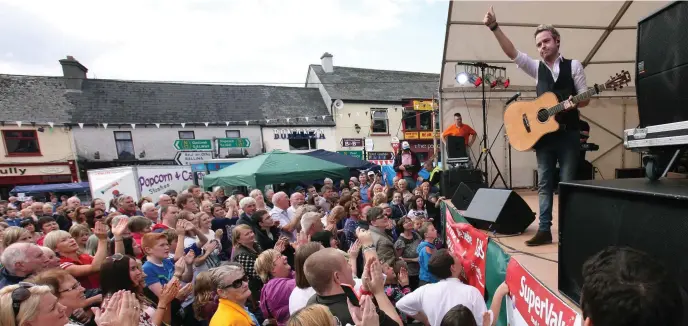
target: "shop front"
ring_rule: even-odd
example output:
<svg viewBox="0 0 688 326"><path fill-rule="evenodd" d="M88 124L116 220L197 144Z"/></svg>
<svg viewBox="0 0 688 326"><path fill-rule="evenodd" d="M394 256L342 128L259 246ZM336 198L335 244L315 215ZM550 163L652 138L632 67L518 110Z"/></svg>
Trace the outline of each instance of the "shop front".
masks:
<svg viewBox="0 0 688 326"><path fill-rule="evenodd" d="M275 150L281 150L287 152L306 152L319 149L331 151L336 151L336 139L334 136L334 128L328 126L307 127L297 128L288 127L262 128L262 135L266 153Z"/></svg>
<svg viewBox="0 0 688 326"><path fill-rule="evenodd" d="M421 162L424 162L432 157L434 154L433 131L405 131L404 134L404 140L408 142L411 148L411 150L417 154ZM439 147L439 135L437 135L438 139L437 141ZM438 150L438 157L440 153Z"/></svg>
<svg viewBox="0 0 688 326"><path fill-rule="evenodd" d="M71 160L66 162L34 163L6 163L0 164L0 198L7 198L10 192L16 185L32 185L47 184L62 183L79 182L77 168L75 162Z"/></svg>

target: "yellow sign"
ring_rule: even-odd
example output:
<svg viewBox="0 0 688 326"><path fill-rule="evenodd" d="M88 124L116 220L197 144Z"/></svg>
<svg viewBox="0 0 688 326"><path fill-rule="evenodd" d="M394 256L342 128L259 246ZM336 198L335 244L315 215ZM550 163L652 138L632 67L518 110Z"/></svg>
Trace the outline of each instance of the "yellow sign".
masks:
<svg viewBox="0 0 688 326"><path fill-rule="evenodd" d="M433 109L433 102L431 101L414 100L413 102L413 106L415 111L432 111Z"/></svg>
<svg viewBox="0 0 688 326"><path fill-rule="evenodd" d="M421 131L420 134L420 139L432 139L433 137L433 132L431 131Z"/></svg>
<svg viewBox="0 0 688 326"><path fill-rule="evenodd" d="M409 139L413 140L415 139L419 139L419 135L418 132L405 132L404 135L404 139L409 140Z"/></svg>

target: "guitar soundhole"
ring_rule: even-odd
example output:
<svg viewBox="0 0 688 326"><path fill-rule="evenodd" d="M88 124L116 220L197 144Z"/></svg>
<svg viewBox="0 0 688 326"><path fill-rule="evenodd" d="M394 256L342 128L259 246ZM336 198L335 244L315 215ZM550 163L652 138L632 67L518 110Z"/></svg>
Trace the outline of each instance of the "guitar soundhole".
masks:
<svg viewBox="0 0 688 326"><path fill-rule="evenodd" d="M538 121L542 123L546 122L549 118L550 116L546 109L542 109L538 111L537 115Z"/></svg>

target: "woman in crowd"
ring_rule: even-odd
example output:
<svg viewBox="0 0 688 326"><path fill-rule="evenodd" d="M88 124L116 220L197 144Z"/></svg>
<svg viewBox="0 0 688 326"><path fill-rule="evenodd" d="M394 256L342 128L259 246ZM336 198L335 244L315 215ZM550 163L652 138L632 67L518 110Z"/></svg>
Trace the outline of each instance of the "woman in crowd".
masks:
<svg viewBox="0 0 688 326"><path fill-rule="evenodd" d="M258 189L253 189L249 194L249 196L255 200L256 204L256 210L267 210L267 209L264 197L262 191Z"/></svg>
<svg viewBox="0 0 688 326"><path fill-rule="evenodd" d="M227 325L238 326L255 326L259 325L258 319L245 306L252 294L248 283L249 275L247 275L241 265L237 264L227 264L209 270L212 281L216 286L219 302L217 310L214 314L210 322L210 326L223 326Z"/></svg>
<svg viewBox="0 0 688 326"><path fill-rule="evenodd" d="M290 316L289 311L289 301L290 295L295 287L295 282L291 268L287 262L287 257L280 252L274 249L269 249L262 252L258 257L255 264L256 272L264 284L261 290L260 301L260 308L263 315L266 319L274 319L279 326L285 325Z"/></svg>
<svg viewBox="0 0 688 326"><path fill-rule="evenodd" d="M69 231L70 235L75 239L79 247L80 253L90 253L86 248L87 242L91 234L91 232L89 228L82 224L73 224Z"/></svg>
<svg viewBox="0 0 688 326"><path fill-rule="evenodd" d="M102 264L107 255L107 230L104 224L100 223L96 223L96 227L93 233L99 238L98 248L95 256L91 256L85 253L81 253L78 245L75 239L67 232L60 230L50 232L45 238L44 245L54 251L60 257L61 267L73 276L88 290L96 290L100 288L99 272Z"/></svg>
<svg viewBox="0 0 688 326"><path fill-rule="evenodd" d="M420 267L418 261L418 255L417 248L422 240L420 236L414 231L414 225L412 220L406 216L397 221L397 232L399 236L394 245L398 255L407 265L407 269L409 281L409 285L412 290L418 289Z"/></svg>
<svg viewBox="0 0 688 326"><path fill-rule="evenodd" d="M309 242L298 247L295 256L295 286L289 297L289 310L290 314L294 314L298 310L306 306L309 299L315 294L315 290L313 290L305 276L304 265L307 258L314 253L324 248L319 242Z"/></svg>
<svg viewBox="0 0 688 326"><path fill-rule="evenodd" d="M201 272L209 270L209 269L220 265L220 259L219 255L222 249L221 241L223 233L222 229L218 229L217 231L213 231L210 229L212 220L211 216L203 212L196 214L196 219L198 231L204 235L207 239L207 241L196 255L194 259L194 274L196 275Z"/></svg>
<svg viewBox="0 0 688 326"><path fill-rule="evenodd" d="M65 308L65 313L69 318L69 325L92 325L93 314L88 307L94 304L99 304L102 300L102 296L98 295L87 299L84 294L85 290L75 278L67 272L61 269L51 269L42 272L26 281L38 285L45 285L50 287L52 294L56 296L58 303L62 304Z"/></svg>
<svg viewBox="0 0 688 326"><path fill-rule="evenodd" d="M415 220L418 219L422 219L427 220L428 218L427 210L425 208L425 201L422 197L418 196L414 196L411 200L409 206L410 209L407 215L410 218Z"/></svg>
<svg viewBox="0 0 688 326"><path fill-rule="evenodd" d="M21 242L28 243L32 243L32 240L30 232L24 228L13 226L4 229L3 235L3 244L5 248L15 243Z"/></svg>
<svg viewBox="0 0 688 326"><path fill-rule="evenodd" d="M11 285L0 289L0 325L5 326L33 326L54 325L58 326L67 325L69 321L65 306L61 304L52 292L50 286L39 286L24 282L15 285Z"/></svg>
<svg viewBox="0 0 688 326"><path fill-rule="evenodd" d="M209 271L204 271L197 275L194 282L194 301L192 307L196 318L203 326L207 326L212 318L217 309L219 301L219 298L217 294L217 289L212 279Z"/></svg>
<svg viewBox="0 0 688 326"><path fill-rule="evenodd" d="M259 244L255 241L255 235L251 227L247 225L237 225L232 232L232 242L234 245L231 261L235 262L243 267L243 271L248 280L248 284L251 294L250 298L252 311L256 311L258 307L257 303L260 299L260 291L263 285L254 268L257 257L263 251ZM245 199L253 199L247 196Z"/></svg>

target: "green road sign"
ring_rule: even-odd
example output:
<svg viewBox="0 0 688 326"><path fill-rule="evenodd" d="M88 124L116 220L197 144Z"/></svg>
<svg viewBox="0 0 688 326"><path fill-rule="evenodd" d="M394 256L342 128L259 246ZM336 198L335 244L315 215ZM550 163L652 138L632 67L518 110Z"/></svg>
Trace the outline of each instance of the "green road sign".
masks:
<svg viewBox="0 0 688 326"><path fill-rule="evenodd" d="M218 141L218 147L221 148L246 148L251 146L251 141L247 138L219 138Z"/></svg>
<svg viewBox="0 0 688 326"><path fill-rule="evenodd" d="M212 141L209 139L185 139L183 140L175 140L173 145L176 150L185 151L208 151L212 150Z"/></svg>
<svg viewBox="0 0 688 326"><path fill-rule="evenodd" d="M351 156L357 158L361 160L363 160L363 151L338 151L338 153L345 155Z"/></svg>

